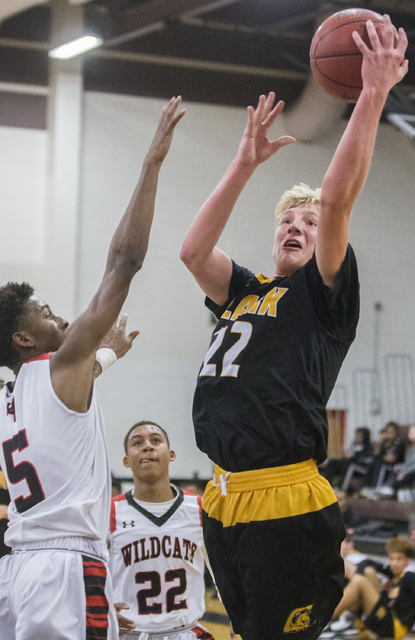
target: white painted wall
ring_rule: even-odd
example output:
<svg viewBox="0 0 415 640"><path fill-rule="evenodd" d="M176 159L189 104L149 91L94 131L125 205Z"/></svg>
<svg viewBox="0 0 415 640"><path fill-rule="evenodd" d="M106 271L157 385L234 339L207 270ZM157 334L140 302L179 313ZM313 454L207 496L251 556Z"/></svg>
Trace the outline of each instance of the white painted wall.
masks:
<svg viewBox="0 0 415 640"><path fill-rule="evenodd" d="M44 279L45 233L47 178L47 133L41 130L0 127L0 282L17 281L28 281L40 290ZM0 379L9 380L14 377L10 370L0 367Z"/></svg>
<svg viewBox="0 0 415 640"><path fill-rule="evenodd" d="M14 276L16 266L25 263L32 265L42 265L44 251L44 232L46 181L46 165L47 135L45 131L4 127L0 127L0 222L1 226L0 241L0 281ZM27 271L28 278L31 272Z"/></svg>
<svg viewBox="0 0 415 640"><path fill-rule="evenodd" d="M132 351L103 375L98 384L106 419L112 469L122 474L122 439L125 432L136 420L149 419L160 423L169 431L178 459L171 470L174 476L191 476L196 470L202 478L210 475L211 463L195 448L191 423L191 403L196 376L208 344L212 328L202 295L179 259L180 246L193 217L225 171L237 148L246 118L245 109L195 104L188 104L186 117L178 126L171 150L162 169L149 251L142 271L137 275L125 306L130 326L141 331ZM415 296L413 291L415 222L413 212L415 197L415 148L409 139L389 125L381 125L371 172L353 213L351 239L359 260L362 294L362 312L357 338L343 366L333 404L349 409L349 433L360 415L353 404L352 388L357 369L371 369L373 362L373 304L382 301L380 348L380 365L388 353L404 353L415 359L415 334L413 327ZM79 238L76 294L78 313L84 309L97 287L103 271L110 239L138 178L141 165L156 126L163 101L88 92L85 96L79 215ZM220 244L234 259L256 271L272 275L273 208L281 192L300 181L319 186L345 124L341 122L331 136L318 143L295 145L281 149L278 155L260 167L242 195ZM20 251L17 243L12 254L15 263L0 264L1 279L20 279L28 253ZM26 180L36 194L34 175L42 172L45 143L34 154L39 161L24 170ZM367 416L366 422L376 429L390 418L400 418L385 404L386 394L383 389L383 412L379 417ZM10 130L8 142L0 147L0 167L6 162L21 131ZM282 117L272 132L275 137L285 132ZM42 225L42 206L32 224ZM14 206L13 189L5 202L7 207ZM26 221L23 203L15 215ZM0 128L0 141L5 131Z"/></svg>

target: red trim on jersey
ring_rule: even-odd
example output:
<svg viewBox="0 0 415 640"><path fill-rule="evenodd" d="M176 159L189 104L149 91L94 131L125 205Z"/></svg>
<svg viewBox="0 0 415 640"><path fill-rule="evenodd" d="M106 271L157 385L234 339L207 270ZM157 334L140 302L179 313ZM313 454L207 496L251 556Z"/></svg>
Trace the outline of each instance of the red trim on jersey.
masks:
<svg viewBox="0 0 415 640"><path fill-rule="evenodd" d="M110 533L113 533L116 529L116 517L115 502L121 501L126 499L125 494L121 494L112 498L111 502L110 519Z"/></svg>
<svg viewBox="0 0 415 640"><path fill-rule="evenodd" d="M25 362L26 363L34 362L36 361L49 360L51 355L51 352L47 353L46 353L39 356L31 359Z"/></svg>
<svg viewBox="0 0 415 640"><path fill-rule="evenodd" d="M200 519L200 524L202 527L202 497L196 494L183 490L183 494L186 495L193 496L191 497L196 497L198 502Z"/></svg>
<svg viewBox="0 0 415 640"><path fill-rule="evenodd" d="M201 496L197 496L198 503L199 507L200 525L202 526L203 525L202 518L202 498Z"/></svg>

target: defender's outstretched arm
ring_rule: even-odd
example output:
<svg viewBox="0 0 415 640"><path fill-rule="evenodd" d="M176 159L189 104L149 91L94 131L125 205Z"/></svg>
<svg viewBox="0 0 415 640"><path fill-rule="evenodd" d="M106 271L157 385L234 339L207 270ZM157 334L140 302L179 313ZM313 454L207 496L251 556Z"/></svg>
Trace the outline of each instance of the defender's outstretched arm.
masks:
<svg viewBox="0 0 415 640"><path fill-rule="evenodd" d="M58 396L68 408L79 411L86 411L92 389L95 354L102 340L117 319L128 292L132 279L142 266L148 247L150 231L154 213L155 199L160 169L171 145L175 127L185 112L176 113L182 98L172 98L170 102L163 110L155 135L145 158L139 180L126 211L115 232L109 250L105 273L97 292L85 312L69 326L65 333L65 337L61 346L51 359L52 384Z"/></svg>

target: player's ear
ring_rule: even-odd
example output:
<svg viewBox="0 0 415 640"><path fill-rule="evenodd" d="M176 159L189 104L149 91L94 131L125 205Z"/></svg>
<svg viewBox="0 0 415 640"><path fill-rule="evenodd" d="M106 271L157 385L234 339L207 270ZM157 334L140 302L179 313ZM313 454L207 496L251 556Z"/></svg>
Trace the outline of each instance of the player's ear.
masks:
<svg viewBox="0 0 415 640"><path fill-rule="evenodd" d="M129 468L130 468L129 461L128 462L128 457L126 456L124 456L123 461L124 467Z"/></svg>
<svg viewBox="0 0 415 640"><path fill-rule="evenodd" d="M32 336L27 331L23 330L19 330L12 335L12 339L16 346L26 348L35 346Z"/></svg>
<svg viewBox="0 0 415 640"><path fill-rule="evenodd" d="M172 462L176 460L176 455L174 451L172 450L170 450L169 453L170 454L169 461Z"/></svg>

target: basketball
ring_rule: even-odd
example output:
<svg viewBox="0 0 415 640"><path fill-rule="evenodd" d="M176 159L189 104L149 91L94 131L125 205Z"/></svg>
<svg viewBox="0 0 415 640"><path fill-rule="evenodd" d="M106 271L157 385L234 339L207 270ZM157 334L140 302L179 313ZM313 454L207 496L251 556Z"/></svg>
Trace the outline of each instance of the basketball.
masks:
<svg viewBox="0 0 415 640"><path fill-rule="evenodd" d="M312 73L321 86L330 94L347 102L356 102L362 88L361 68L363 56L353 40L352 32L357 31L367 46L371 47L366 25L366 20L371 20L379 33L379 25L383 29L382 16L370 10L355 8L338 12L326 19L317 30L312 40L310 50L310 61Z"/></svg>

